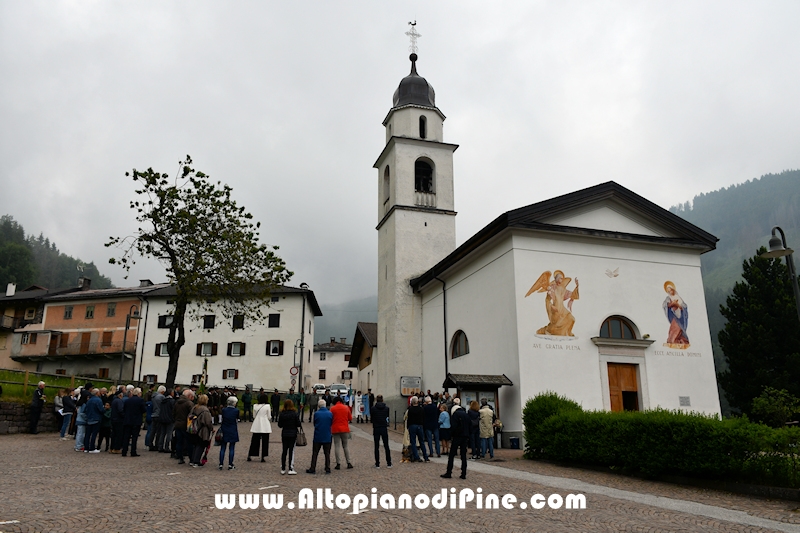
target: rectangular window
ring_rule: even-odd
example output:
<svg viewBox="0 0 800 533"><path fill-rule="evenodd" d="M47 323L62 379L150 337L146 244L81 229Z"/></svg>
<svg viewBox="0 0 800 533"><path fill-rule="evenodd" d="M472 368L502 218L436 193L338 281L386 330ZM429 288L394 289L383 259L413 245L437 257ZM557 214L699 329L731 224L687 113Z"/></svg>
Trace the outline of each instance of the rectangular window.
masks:
<svg viewBox="0 0 800 533"><path fill-rule="evenodd" d="M66 369L56 369L55 373L58 375L66 375Z"/></svg>
<svg viewBox="0 0 800 533"><path fill-rule="evenodd" d="M282 341L273 340L267 342L267 346L266 355L271 356L278 356L283 355L284 351L284 342Z"/></svg>
<svg viewBox="0 0 800 533"><path fill-rule="evenodd" d="M155 352L155 356L158 357L169 357L168 347L168 343L157 343L156 345Z"/></svg>
<svg viewBox="0 0 800 533"><path fill-rule="evenodd" d="M350 353L345 353L344 357L344 361L349 361L350 359Z"/></svg>
<svg viewBox="0 0 800 533"><path fill-rule="evenodd" d="M94 317L94 312L95 306L93 305L88 305L86 308L85 318L88 319L93 319Z"/></svg>
<svg viewBox="0 0 800 533"><path fill-rule="evenodd" d="M60 336L59 343L59 347L64 348L68 347L69 339L69 333L62 333Z"/></svg>
<svg viewBox="0 0 800 533"><path fill-rule="evenodd" d="M347 380L352 379L352 371L348 370L344 370L343 372L342 370L342 380Z"/></svg>
<svg viewBox="0 0 800 533"><path fill-rule="evenodd" d="M200 383L202 379L202 374L194 374L196 375L192 375L191 382L193 384Z"/></svg>
<svg viewBox="0 0 800 533"><path fill-rule="evenodd" d="M323 352L319 354L319 360L321 361L325 361L326 359L326 354L327 353Z"/></svg>
<svg viewBox="0 0 800 533"><path fill-rule="evenodd" d="M205 315L203 318L203 329L213 329L215 326L215 315Z"/></svg>
<svg viewBox="0 0 800 533"><path fill-rule="evenodd" d="M109 376L109 368L99 368L98 371L98 377L101 378L108 378Z"/></svg>
<svg viewBox="0 0 800 533"><path fill-rule="evenodd" d="M23 333L22 338L22 344L36 344L38 335L37 333Z"/></svg>
<svg viewBox="0 0 800 533"><path fill-rule="evenodd" d="M64 311L64 319L70 319L72 318L73 310L73 306L65 306Z"/></svg>
<svg viewBox="0 0 800 533"><path fill-rule="evenodd" d="M326 378L326 371L325 369L321 369L319 370L318 379L323 380L327 379Z"/></svg>
<svg viewBox="0 0 800 533"><path fill-rule="evenodd" d="M217 343L206 342L204 343L198 343L197 348L196 355L201 356L213 356L217 355Z"/></svg>
<svg viewBox="0 0 800 533"><path fill-rule="evenodd" d="M232 324L233 330L242 329L244 329L244 315L234 315Z"/></svg>
<svg viewBox="0 0 800 533"><path fill-rule="evenodd" d="M280 327L280 314L269 314L268 321L268 327L271 328L276 328Z"/></svg>
<svg viewBox="0 0 800 533"><path fill-rule="evenodd" d="M245 347L246 349L246 344L241 342L233 342L228 344L227 355L236 357L240 356L244 356L246 352Z"/></svg>
<svg viewBox="0 0 800 533"><path fill-rule="evenodd" d="M157 375L145 375L144 377L144 381L149 385L157 383Z"/></svg>
<svg viewBox="0 0 800 533"><path fill-rule="evenodd" d="M112 345L112 342L113 332L109 331L104 331L102 335L102 339L101 346L107 347Z"/></svg>
<svg viewBox="0 0 800 533"><path fill-rule="evenodd" d="M277 296L272 296L271 299L271 303L278 303L280 298Z"/></svg>
<svg viewBox="0 0 800 533"><path fill-rule="evenodd" d="M223 374L222 379L238 379L238 370L236 369L225 369L227 370L223 370Z"/></svg>
<svg viewBox="0 0 800 533"><path fill-rule="evenodd" d="M171 315L162 315L158 317L158 328L169 328L172 324L175 318Z"/></svg>
<svg viewBox="0 0 800 533"><path fill-rule="evenodd" d="M35 318L35 314L36 312L35 308L28 308L25 310L25 314L24 316L25 320L32 320Z"/></svg>
<svg viewBox="0 0 800 533"><path fill-rule="evenodd" d="M113 302L107 304L107 317L115 317L116 308L116 304L117 303Z"/></svg>

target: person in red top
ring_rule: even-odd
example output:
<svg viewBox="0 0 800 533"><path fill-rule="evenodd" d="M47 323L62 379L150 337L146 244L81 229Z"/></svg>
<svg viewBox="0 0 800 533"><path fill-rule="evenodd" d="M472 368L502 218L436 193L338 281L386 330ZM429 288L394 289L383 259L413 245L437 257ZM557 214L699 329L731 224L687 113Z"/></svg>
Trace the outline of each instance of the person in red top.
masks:
<svg viewBox="0 0 800 533"><path fill-rule="evenodd" d="M342 402L338 396L333 398L333 405L330 410L333 415L333 420L331 430L335 448L336 470L340 470L340 447L344 449L344 453L348 470L353 468L350 457L348 443L350 436L350 431L349 424L352 420L352 414L350 408Z"/></svg>

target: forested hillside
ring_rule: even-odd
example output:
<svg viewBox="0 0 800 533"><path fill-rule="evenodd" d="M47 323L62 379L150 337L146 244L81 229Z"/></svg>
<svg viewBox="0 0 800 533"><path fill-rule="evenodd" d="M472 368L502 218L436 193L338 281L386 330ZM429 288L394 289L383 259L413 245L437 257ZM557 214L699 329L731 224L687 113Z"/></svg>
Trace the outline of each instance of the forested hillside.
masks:
<svg viewBox="0 0 800 533"><path fill-rule="evenodd" d="M759 247L768 245L772 227L779 226L785 231L788 246L800 251L800 169L769 175L708 193L698 195L692 201L670 208L672 212L718 237L717 249L702 256L703 281L716 362L718 371L725 369L724 359L717 341L717 334L724 326L724 320L719 311L720 304L724 304L735 283L741 279L742 262L756 254Z"/></svg>
<svg viewBox="0 0 800 533"><path fill-rule="evenodd" d="M55 243L51 242L41 234L37 237L26 236L24 228L9 215L0 216L0 286L4 290L8 283L16 283L19 290L35 284L49 289L69 288L77 286L77 279L82 276L92 279L92 288L108 288L112 286L111 280L101 275L93 263L86 263L60 252Z"/></svg>

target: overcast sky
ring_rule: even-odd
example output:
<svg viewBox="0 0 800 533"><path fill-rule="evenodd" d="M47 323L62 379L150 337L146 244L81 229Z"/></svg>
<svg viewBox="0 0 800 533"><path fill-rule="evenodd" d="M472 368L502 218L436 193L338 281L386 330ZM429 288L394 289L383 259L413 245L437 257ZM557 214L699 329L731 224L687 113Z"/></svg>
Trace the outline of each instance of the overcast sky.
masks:
<svg viewBox="0 0 800 533"><path fill-rule="evenodd" d="M134 285L140 277L164 282L165 272L155 261L140 261L126 281L120 268L106 264L111 252L103 246L109 236L129 235L137 228L129 204L135 185L123 173L149 167L172 174L186 153L194 157L195 167L232 186L235 198L262 222L262 241L279 245L297 285L306 281L325 305L377 294L377 171L371 167L385 144L383 121L399 81L409 73L408 21L418 20L419 71L435 88L437 105L446 116L444 141L461 145L454 158L458 244L503 212L612 179L666 208L703 193L769 173L800 167L800 30L800 1L478 2L474 1L222 2L0 1L0 214L11 214L31 234L45 233L65 253L94 263L119 286Z"/></svg>

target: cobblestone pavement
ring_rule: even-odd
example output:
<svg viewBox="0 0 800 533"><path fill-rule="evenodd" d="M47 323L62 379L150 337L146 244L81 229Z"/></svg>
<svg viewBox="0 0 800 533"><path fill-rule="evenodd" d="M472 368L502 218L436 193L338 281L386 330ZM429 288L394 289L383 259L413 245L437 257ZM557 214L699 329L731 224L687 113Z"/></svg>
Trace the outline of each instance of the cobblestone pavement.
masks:
<svg viewBox="0 0 800 533"><path fill-rule="evenodd" d="M148 531L192 532L201 531L299 531L467 532L678 531L800 531L800 504L628 478L606 473L521 460L519 451L499 450L494 462L470 462L467 480L439 478L444 471L444 458L425 464L400 464L399 453L393 450L394 468L374 469L371 437L360 431L365 425L354 425L354 437L350 442L355 469L334 470L331 475L305 473L310 461L311 447L298 448L297 476L280 476L280 443L274 434L267 463L245 461L250 426L242 423L235 471L217 470L218 448L212 448L212 459L203 469L179 465L166 454L146 452L137 458L116 455L74 453L72 441L60 442L56 434L0 436L0 533L25 532ZM445 489L482 489L482 494L513 494L522 502L534 495L585 493L586 510L548 509L477 509L474 501L462 510L446 508L367 510L354 516L351 509L288 510L302 488L330 488L333 494L370 494L373 487L381 494L435 495ZM285 503L282 509L216 509L215 494L283 494ZM400 436L392 434L393 447Z"/></svg>

